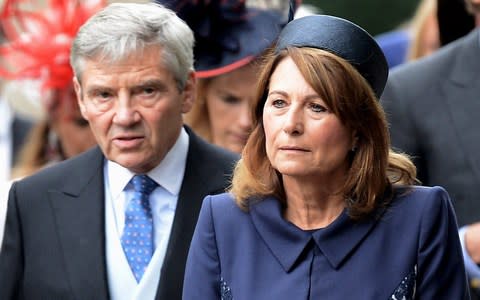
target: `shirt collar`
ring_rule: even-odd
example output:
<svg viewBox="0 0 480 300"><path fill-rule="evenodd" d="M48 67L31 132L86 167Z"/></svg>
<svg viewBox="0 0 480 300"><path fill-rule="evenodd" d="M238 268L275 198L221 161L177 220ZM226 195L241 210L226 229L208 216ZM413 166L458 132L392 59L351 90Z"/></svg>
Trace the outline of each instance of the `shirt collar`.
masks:
<svg viewBox="0 0 480 300"><path fill-rule="evenodd" d="M159 165L146 174L155 181L167 191L173 195L178 196L180 190L184 175L189 144L189 137L184 128L182 128L179 136L176 142L166 155ZM111 193L114 198L118 196L125 188L135 174L119 164L112 161L107 161L106 164L108 177Z"/></svg>
<svg viewBox="0 0 480 300"><path fill-rule="evenodd" d="M254 226L273 254L287 273L291 270L309 242L313 237L313 239L333 268L337 269L340 265L372 229L376 223L377 218L370 218L362 222L352 222L345 209L342 213L335 221L325 228L317 230L313 232L304 231L284 219L282 215L281 203L273 197L269 197L250 206L250 212Z"/></svg>

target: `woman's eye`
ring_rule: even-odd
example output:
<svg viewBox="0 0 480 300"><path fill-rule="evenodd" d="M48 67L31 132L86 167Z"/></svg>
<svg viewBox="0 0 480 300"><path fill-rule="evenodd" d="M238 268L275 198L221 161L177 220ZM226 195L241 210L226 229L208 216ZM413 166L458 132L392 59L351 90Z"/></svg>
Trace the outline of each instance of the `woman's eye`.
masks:
<svg viewBox="0 0 480 300"><path fill-rule="evenodd" d="M311 108L313 112L325 112L327 109L323 106L319 104L315 103L311 103L310 105L310 109Z"/></svg>

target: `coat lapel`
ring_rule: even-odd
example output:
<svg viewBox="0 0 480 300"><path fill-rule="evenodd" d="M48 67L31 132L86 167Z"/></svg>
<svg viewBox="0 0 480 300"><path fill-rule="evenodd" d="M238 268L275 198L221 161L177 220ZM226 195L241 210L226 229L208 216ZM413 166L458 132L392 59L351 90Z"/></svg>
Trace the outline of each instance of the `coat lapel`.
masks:
<svg viewBox="0 0 480 300"><path fill-rule="evenodd" d="M105 247L104 202L103 157L98 147L76 160L72 170L79 170L67 178L60 189L50 191L49 197L56 223L57 232L64 255L64 263L66 267L68 279L77 299L108 299L108 285L106 276Z"/></svg>
<svg viewBox="0 0 480 300"><path fill-rule="evenodd" d="M456 130L459 142L464 150L469 162L472 166L475 174L480 182L480 161L478 158L480 151L480 135L474 124L477 123L480 112L480 60L478 57L480 53L480 30L476 30L465 37L462 47L457 49L456 59L452 68L451 75L445 85L441 86L439 90L441 94L438 99L445 99L447 107L451 114L452 120L452 124Z"/></svg>
<svg viewBox="0 0 480 300"><path fill-rule="evenodd" d="M156 297L157 300L164 299L181 299L182 290L185 265L191 240L197 221L203 198L208 195L223 192L228 182L225 174L218 174L224 172L224 168L218 166L217 156L212 157L212 152L209 150L211 146L199 138L187 128L186 129L190 139L185 173L177 204L172 230L166 254L162 268L161 275ZM223 177L226 180L218 180Z"/></svg>

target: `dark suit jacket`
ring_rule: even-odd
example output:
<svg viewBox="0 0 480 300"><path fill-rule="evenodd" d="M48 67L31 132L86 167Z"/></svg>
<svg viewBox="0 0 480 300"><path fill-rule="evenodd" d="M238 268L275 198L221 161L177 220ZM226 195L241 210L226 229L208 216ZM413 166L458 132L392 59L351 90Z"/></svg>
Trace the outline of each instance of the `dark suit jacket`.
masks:
<svg viewBox="0 0 480 300"><path fill-rule="evenodd" d="M479 131L480 105L480 28L465 37L442 48L435 53L419 61L401 66L392 71L382 97L382 103L387 113L393 146L413 156L419 172L419 179L426 185L439 185L444 187L451 196L460 226L480 220L480 135Z"/></svg>
<svg viewBox="0 0 480 300"><path fill-rule="evenodd" d="M281 206L275 198L268 198L250 206L249 212L241 211L228 193L209 197L204 200L191 245L186 268L183 300L206 299L210 300L223 299L248 300L255 299L267 300L348 299L364 300L391 299L433 299L456 300L469 299L466 278L454 214L447 193L441 188L418 187L407 193L402 192L387 209L383 210L379 218L371 218L361 222L353 222L344 211L330 226L314 231L304 231L283 219Z"/></svg>
<svg viewBox="0 0 480 300"><path fill-rule="evenodd" d="M0 257L0 299L109 299L106 273L105 244L103 153L96 147L72 159L59 163L32 176L15 183L10 191L3 247ZM181 299L185 263L188 250L202 200L206 195L222 192L226 187L237 156L205 142L188 130L190 140L185 173L176 210L170 239L162 269L156 299Z"/></svg>

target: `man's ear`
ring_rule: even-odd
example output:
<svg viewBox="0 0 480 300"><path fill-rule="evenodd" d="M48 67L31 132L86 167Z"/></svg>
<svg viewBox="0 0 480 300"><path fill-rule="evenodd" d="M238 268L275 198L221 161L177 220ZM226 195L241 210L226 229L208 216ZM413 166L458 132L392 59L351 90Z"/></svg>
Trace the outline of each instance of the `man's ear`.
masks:
<svg viewBox="0 0 480 300"><path fill-rule="evenodd" d="M88 121L88 117L87 117L85 104L83 100L83 94L81 85L77 79L77 78L75 75L72 80L77 100L78 105L83 118Z"/></svg>
<svg viewBox="0 0 480 300"><path fill-rule="evenodd" d="M192 108L195 100L196 94L196 79L195 72L191 71L188 76L185 86L182 92L183 96L182 103L182 113L188 113Z"/></svg>

